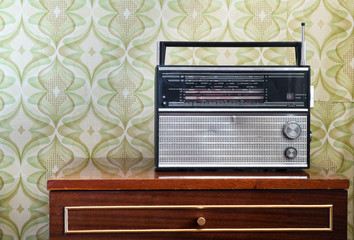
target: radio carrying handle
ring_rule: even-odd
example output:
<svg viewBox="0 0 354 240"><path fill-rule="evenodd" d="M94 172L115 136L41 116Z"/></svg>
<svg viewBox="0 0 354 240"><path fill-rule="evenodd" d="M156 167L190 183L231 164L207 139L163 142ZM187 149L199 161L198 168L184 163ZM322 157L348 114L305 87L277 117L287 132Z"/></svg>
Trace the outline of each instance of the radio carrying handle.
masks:
<svg viewBox="0 0 354 240"><path fill-rule="evenodd" d="M224 47L228 48L247 47L295 47L296 62L298 66L303 65L304 61L304 52L302 48L305 44L302 42L203 42L171 41L159 41L158 44L158 64L161 66L165 65L166 49L168 47Z"/></svg>

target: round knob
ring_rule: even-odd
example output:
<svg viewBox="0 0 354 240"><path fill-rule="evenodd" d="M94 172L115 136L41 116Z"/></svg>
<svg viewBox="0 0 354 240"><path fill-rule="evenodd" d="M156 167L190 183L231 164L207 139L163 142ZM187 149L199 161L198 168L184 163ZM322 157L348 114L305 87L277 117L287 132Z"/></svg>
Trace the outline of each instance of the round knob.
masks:
<svg viewBox="0 0 354 240"><path fill-rule="evenodd" d="M297 155L297 150L293 147L289 147L287 148L286 148L285 152L285 156L290 159L294 159Z"/></svg>
<svg viewBox="0 0 354 240"><path fill-rule="evenodd" d="M300 125L296 122L287 122L283 127L283 133L287 138L292 139L296 139L301 133L301 129Z"/></svg>
<svg viewBox="0 0 354 240"><path fill-rule="evenodd" d="M197 220L197 224L200 226L204 226L206 222L206 219L203 217L199 217Z"/></svg>

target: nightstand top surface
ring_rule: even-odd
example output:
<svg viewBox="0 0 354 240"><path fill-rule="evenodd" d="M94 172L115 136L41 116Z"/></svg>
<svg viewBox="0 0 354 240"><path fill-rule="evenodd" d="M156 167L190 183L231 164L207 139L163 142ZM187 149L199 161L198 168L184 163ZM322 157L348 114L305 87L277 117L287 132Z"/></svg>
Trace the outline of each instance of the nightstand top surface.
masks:
<svg viewBox="0 0 354 240"><path fill-rule="evenodd" d="M168 171L159 172L155 171L154 159L137 159L119 158L115 159L101 158L92 159L76 158L67 163L48 180L47 185L48 190L143 190L194 189L347 189L349 186L349 180L342 176L315 166L311 166L311 168L306 170L272 171L251 170L229 171Z"/></svg>

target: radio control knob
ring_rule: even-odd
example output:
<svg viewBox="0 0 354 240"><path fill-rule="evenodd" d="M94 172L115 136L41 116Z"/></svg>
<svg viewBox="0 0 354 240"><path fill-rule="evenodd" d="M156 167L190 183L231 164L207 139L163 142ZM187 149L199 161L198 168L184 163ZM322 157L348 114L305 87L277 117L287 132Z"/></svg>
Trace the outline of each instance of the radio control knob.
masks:
<svg viewBox="0 0 354 240"><path fill-rule="evenodd" d="M295 139L300 136L301 132L301 128L299 124L296 122L287 122L283 127L283 133L285 136L286 137L290 139Z"/></svg>
<svg viewBox="0 0 354 240"><path fill-rule="evenodd" d="M286 148L285 152L285 156L290 159L292 159L296 158L297 154L297 150L293 147L290 147Z"/></svg>

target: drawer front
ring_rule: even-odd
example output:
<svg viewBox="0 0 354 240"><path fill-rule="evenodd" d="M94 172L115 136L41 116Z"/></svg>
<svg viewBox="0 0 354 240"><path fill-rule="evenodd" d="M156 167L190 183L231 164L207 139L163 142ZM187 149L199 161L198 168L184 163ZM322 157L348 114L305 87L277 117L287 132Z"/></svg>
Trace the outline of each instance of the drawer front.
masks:
<svg viewBox="0 0 354 240"><path fill-rule="evenodd" d="M346 239L347 225L347 192L342 190L174 190L146 190L134 191L50 191L50 240L69 239L83 239L87 240L100 239L123 239L127 240L158 239L201 239L205 240L224 239L254 240L263 239L282 240L307 239L311 240L316 239L326 240L337 239ZM198 225L199 218L204 218L204 223L200 220Z"/></svg>
<svg viewBox="0 0 354 240"><path fill-rule="evenodd" d="M146 205L144 206L81 206L65 207L65 234L92 233L140 233L163 232L229 232L246 231L250 232L269 231L333 231L333 205L162 205L160 206Z"/></svg>

